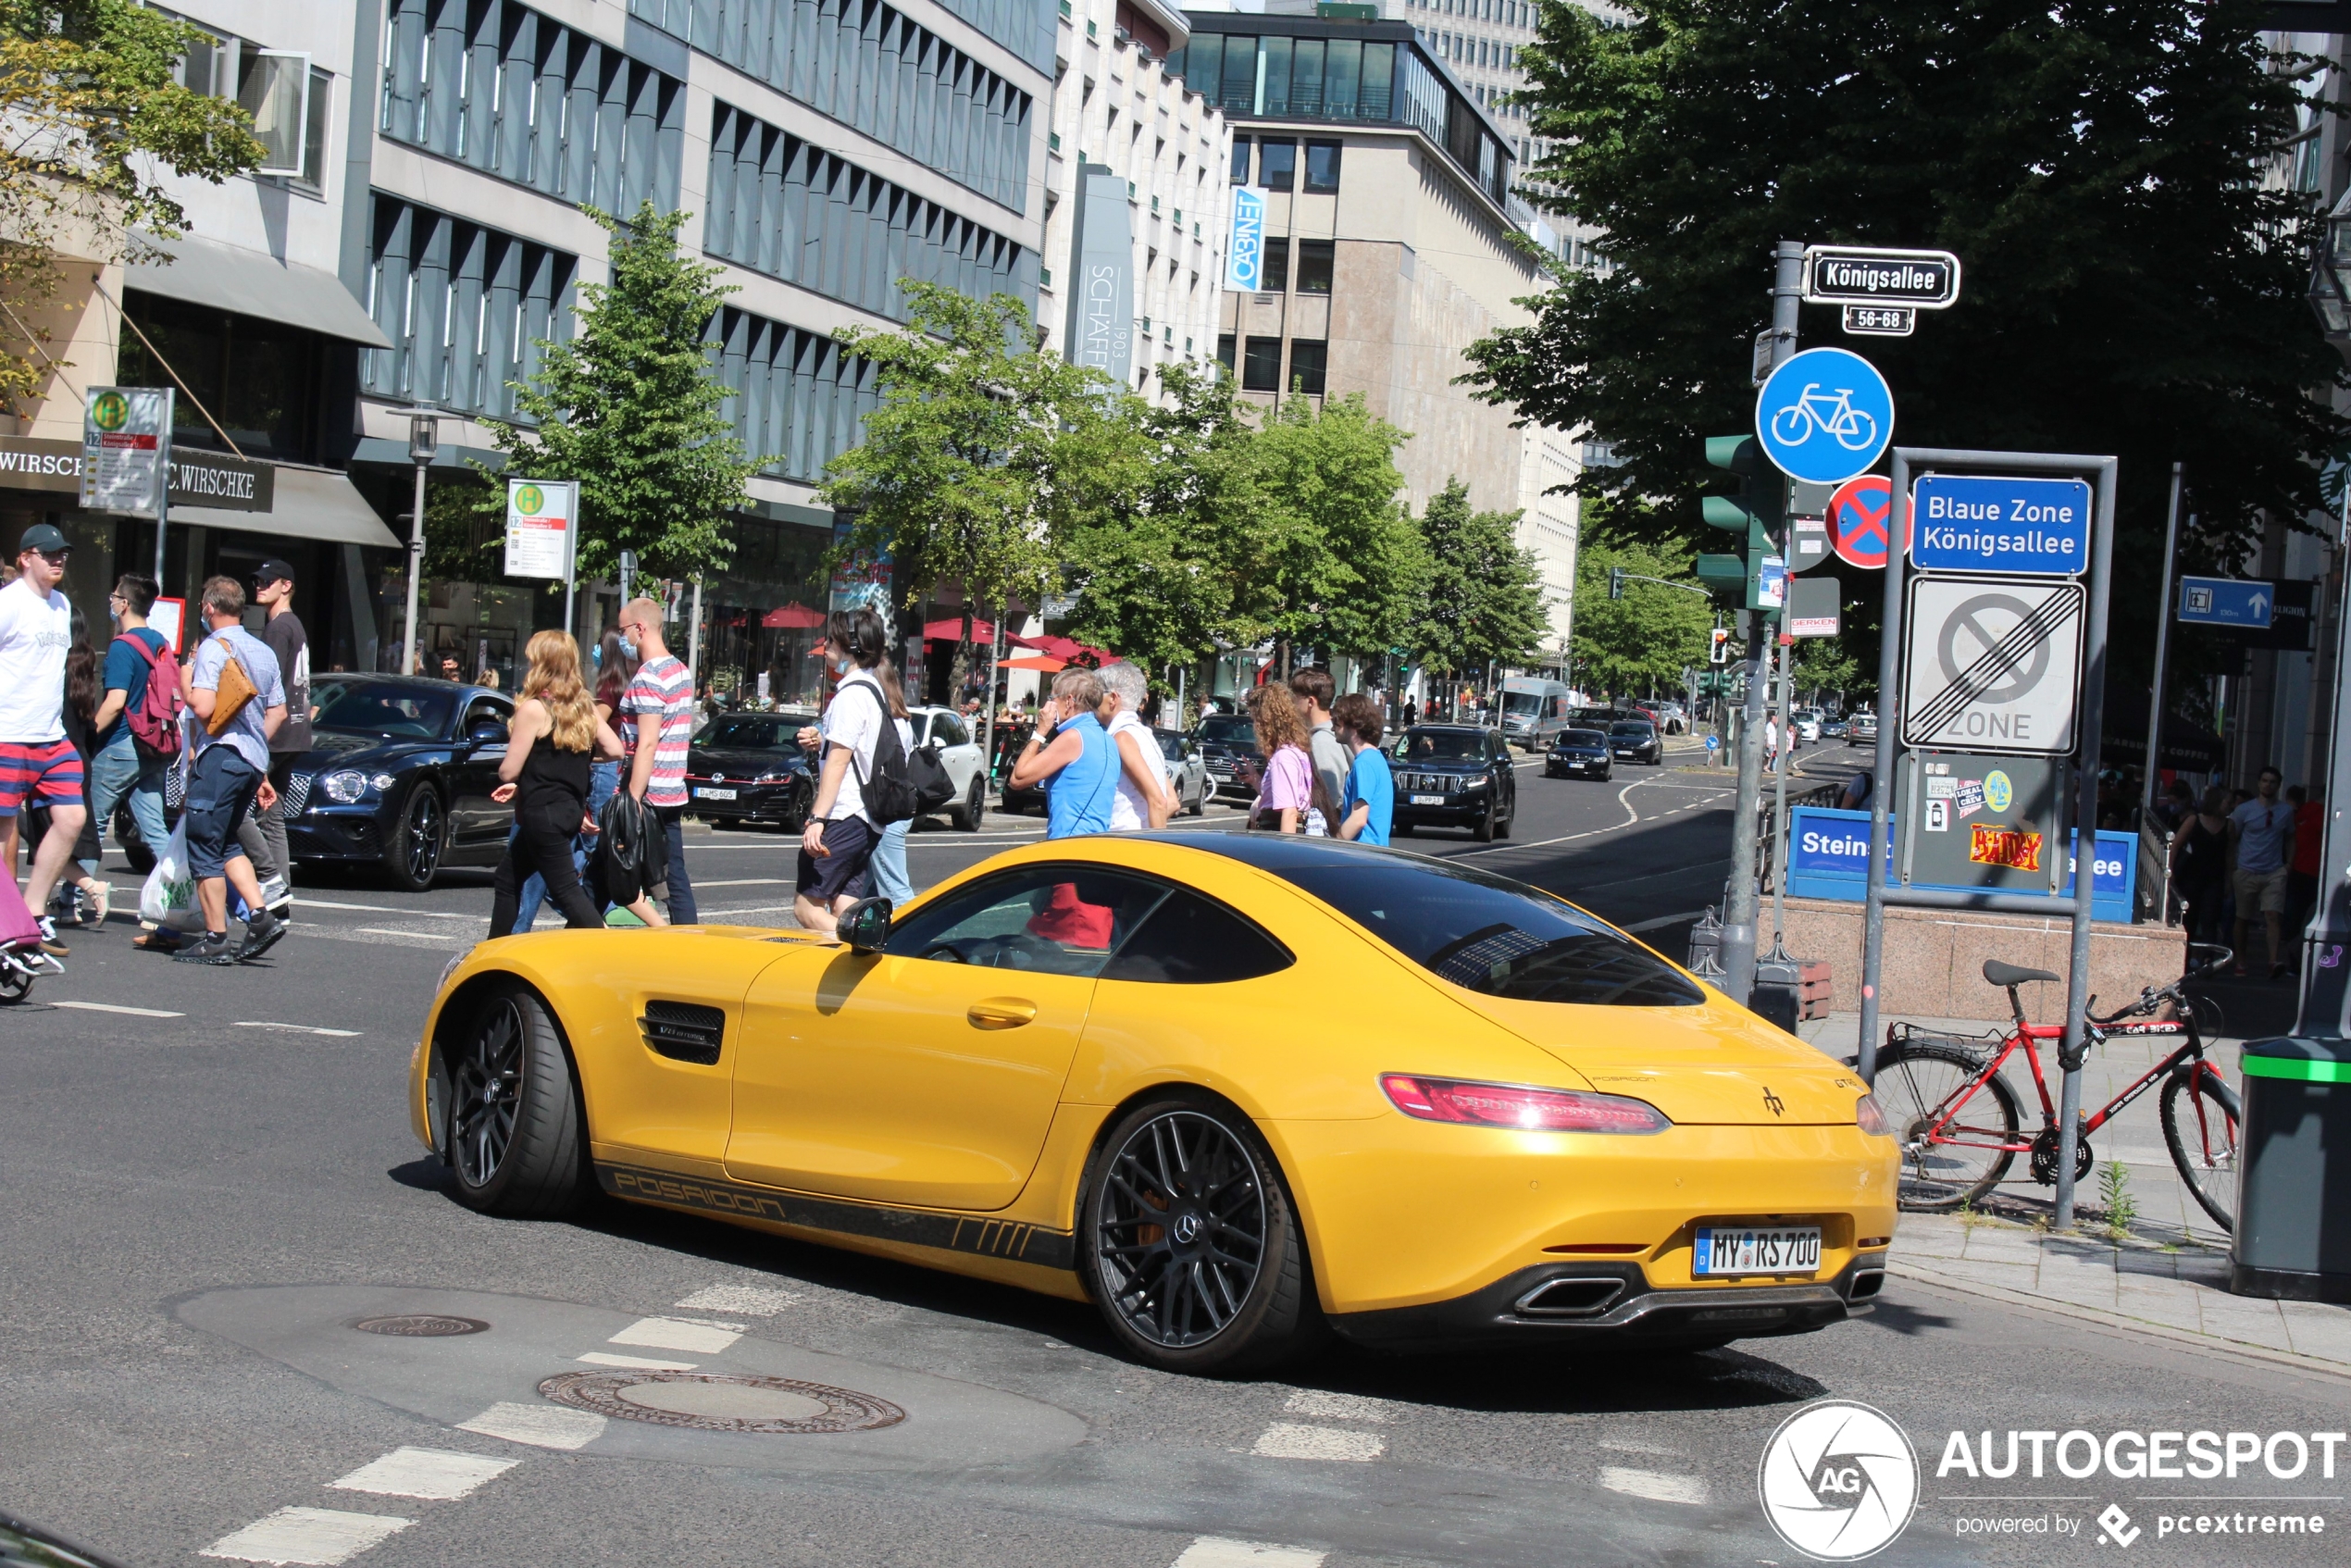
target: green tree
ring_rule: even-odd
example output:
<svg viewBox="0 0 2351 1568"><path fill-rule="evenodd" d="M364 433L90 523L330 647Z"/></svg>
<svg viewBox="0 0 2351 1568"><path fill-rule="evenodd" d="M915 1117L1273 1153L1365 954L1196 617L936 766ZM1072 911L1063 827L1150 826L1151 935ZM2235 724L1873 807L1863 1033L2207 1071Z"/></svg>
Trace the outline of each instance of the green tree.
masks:
<svg viewBox="0 0 2351 1568"><path fill-rule="evenodd" d="M684 577L723 566L733 552L728 516L744 505L746 479L768 459L748 458L721 406L728 393L714 374L715 348L703 334L730 288L715 282L720 269L682 254L676 239L684 212L661 213L648 201L627 221L586 206L581 209L611 236L608 283L583 285L578 334L568 342L541 342L542 365L531 383L516 383L518 407L535 423L485 419L506 459L504 477L579 480L581 514L578 570L582 578L614 576L623 550L634 551L649 571ZM504 516L505 487L498 483L474 492L477 514ZM477 553L491 548L479 526L470 534Z"/></svg>
<svg viewBox="0 0 2351 1568"><path fill-rule="evenodd" d="M1418 523L1422 555L1426 564L1424 591L1412 633L1412 647L1423 663L1432 669L1482 673L1487 665L1513 666L1530 663L1549 625L1540 568L1533 554L1516 544L1517 513L1472 512L1466 485L1456 477L1427 504Z"/></svg>
<svg viewBox="0 0 2351 1568"><path fill-rule="evenodd" d="M1611 568L1697 588L1692 554L1676 543L1648 541L1607 525L1605 506L1587 506L1577 562L1577 588L1571 649L1579 683L1615 694L1649 694L1660 690L1680 690L1685 668L1703 666L1714 612L1708 599L1680 588L1627 580L1622 600L1608 598Z"/></svg>
<svg viewBox="0 0 2351 1568"><path fill-rule="evenodd" d="M1875 691L1875 669L1865 670L1862 662L1842 637L1801 639L1795 645L1796 660L1792 675L1792 684L1800 701L1815 702L1827 693L1843 692L1849 698Z"/></svg>
<svg viewBox="0 0 2351 1568"><path fill-rule="evenodd" d="M1100 374L1039 351L1032 342L1029 307L1010 294L977 300L939 285L908 280L909 318L903 330L840 329L836 340L878 367L882 401L866 417L863 442L828 464L821 493L827 504L853 519L850 548L893 551L910 604L943 580L962 583L966 608L957 663L967 665L974 607L1038 602L1057 581L1072 538L1131 506L1143 464L1132 396Z"/></svg>
<svg viewBox="0 0 2351 1568"><path fill-rule="evenodd" d="M1211 657L1218 644L1250 644L1266 629L1248 620L1259 539L1254 523L1263 505L1255 429L1229 376L1176 362L1159 368L1170 402L1162 406L1134 405L1141 487L1123 508L1104 510L1075 529L1066 553L1075 568L1077 602L1069 630L1078 640L1106 645L1154 672Z"/></svg>
<svg viewBox="0 0 2351 1568"><path fill-rule="evenodd" d="M98 261L148 258L159 254L151 238L184 234L190 223L162 180L166 172L216 182L257 166L265 154L243 110L229 100L189 91L172 81L175 63L211 35L135 0L0 0L0 101L7 105L9 125L0 145L0 302L7 326L0 333L0 405L15 408L45 381L52 365L37 314L56 293L60 280L56 253Z"/></svg>
<svg viewBox="0 0 2351 1568"><path fill-rule="evenodd" d="M2265 513L2297 520L2320 500L2313 463L2347 431L2323 395L2345 377L2304 301L2313 197L2268 178L2295 124L2297 83L2258 40L2266 7L2252 0L1646 0L1629 25L1602 27L1576 5L1543 6L1540 41L1524 51L1532 132L1556 149L1532 173L1541 204L1598 231L1611 269L1577 273L1533 302L1535 320L1490 338L1473 353L1488 394L1529 417L1609 442L1622 464L1586 475L1586 489L1658 500L1651 533L1696 532L1702 437L1751 424L1750 338L1768 323L1771 255L1779 239L1950 249L1964 262L1964 289L1955 308L1923 316L1912 338L1872 340L1866 353L1894 385L1904 444L2112 454L2121 459L2116 604L2146 603L2155 592L2170 462L2183 457L2210 547L2241 543ZM1815 342L1835 333L1834 307L1806 307L1801 332ZM2147 660L2143 641L2118 645L2118 658Z"/></svg>
<svg viewBox="0 0 2351 1568"><path fill-rule="evenodd" d="M1425 566L1416 529L1399 499L1403 480L1392 455L1408 433L1371 414L1362 393L1351 393L1317 407L1308 396L1291 396L1262 424L1255 442L1256 468L1264 505L1256 520L1256 550L1238 623L1258 625L1287 647L1309 647L1321 653L1376 657L1405 638L1420 600Z"/></svg>

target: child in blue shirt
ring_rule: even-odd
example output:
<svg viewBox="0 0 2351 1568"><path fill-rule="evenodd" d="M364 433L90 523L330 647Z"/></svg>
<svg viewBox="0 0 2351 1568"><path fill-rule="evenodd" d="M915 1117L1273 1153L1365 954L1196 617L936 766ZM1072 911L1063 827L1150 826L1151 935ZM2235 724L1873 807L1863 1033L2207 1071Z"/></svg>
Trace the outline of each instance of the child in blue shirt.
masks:
<svg viewBox="0 0 2351 1568"><path fill-rule="evenodd" d="M1380 744L1385 726L1378 706L1360 691L1341 697L1330 709L1334 728L1352 754L1341 812L1339 838L1383 846L1389 843L1393 800L1392 774Z"/></svg>

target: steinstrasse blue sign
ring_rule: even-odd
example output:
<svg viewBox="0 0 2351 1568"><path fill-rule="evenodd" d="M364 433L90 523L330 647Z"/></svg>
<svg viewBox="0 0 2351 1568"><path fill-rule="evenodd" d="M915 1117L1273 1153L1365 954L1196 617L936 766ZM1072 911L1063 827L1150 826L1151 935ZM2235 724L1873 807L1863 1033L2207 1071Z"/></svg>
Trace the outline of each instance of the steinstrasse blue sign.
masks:
<svg viewBox="0 0 2351 1568"><path fill-rule="evenodd" d="M1790 811L1788 892L1799 896L1861 902L1865 895L1870 830L1870 813L1800 806ZM2099 920L2127 922L2132 918L2137 865L2135 834L2100 831L2096 837L2096 853L2093 867L2093 915ZM1889 885L1896 879L1893 823L1890 817L1887 870ZM2063 892L2071 892L2072 878L2069 874Z"/></svg>
<svg viewBox="0 0 2351 1568"><path fill-rule="evenodd" d="M2077 577L2087 569L2092 503L2092 487L2084 480L1933 474L1918 479L1912 492L1910 559L1921 569Z"/></svg>

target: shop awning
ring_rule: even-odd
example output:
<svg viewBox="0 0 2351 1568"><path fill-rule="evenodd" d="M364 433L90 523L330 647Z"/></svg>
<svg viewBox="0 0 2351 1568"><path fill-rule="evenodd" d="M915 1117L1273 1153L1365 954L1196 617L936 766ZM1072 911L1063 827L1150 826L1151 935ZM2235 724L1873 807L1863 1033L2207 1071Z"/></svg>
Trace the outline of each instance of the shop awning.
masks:
<svg viewBox="0 0 2351 1568"><path fill-rule="evenodd" d="M397 549L402 543L342 472L280 465L276 467L273 509L264 512L172 504L168 517L173 525L197 526L327 542L344 543Z"/></svg>
<svg viewBox="0 0 2351 1568"><path fill-rule="evenodd" d="M152 242L174 258L168 263L136 263L125 267L124 287L168 298L300 327L371 347L391 348L392 342L334 273L304 264L281 262L267 254L192 235Z"/></svg>
<svg viewBox="0 0 2351 1568"><path fill-rule="evenodd" d="M1046 655L1034 654L998 661L998 668L1028 670L1049 673L1058 672L1065 667L1065 661Z"/></svg>

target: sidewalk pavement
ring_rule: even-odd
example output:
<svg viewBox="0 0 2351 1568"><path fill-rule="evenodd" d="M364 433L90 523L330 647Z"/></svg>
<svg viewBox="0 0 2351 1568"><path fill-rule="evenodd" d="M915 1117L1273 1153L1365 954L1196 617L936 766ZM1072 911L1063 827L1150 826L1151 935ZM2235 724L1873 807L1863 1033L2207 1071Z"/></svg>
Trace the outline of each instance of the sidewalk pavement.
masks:
<svg viewBox="0 0 2351 1568"><path fill-rule="evenodd" d="M2054 1189L2034 1184L2022 1155L1985 1201L1955 1214L1903 1213L1898 1220L1888 1271L1908 1278L2120 1330L2351 1379L2351 1307L2234 1296L2227 1292L2229 1237L2197 1204L2172 1164L2159 1126L2158 1083L2092 1138L2095 1164L2077 1190L2077 1225L2071 1234L2051 1231ZM2083 1107L2095 1111L2160 1059L2155 1039L2117 1039L2094 1051L2083 1075ZM1848 1012L1803 1024L1802 1037L1841 1059L1855 1052L1859 1016ZM2113 1161L2121 1161L2124 1194L2135 1213L2121 1228L2109 1226L2100 1180ZM2038 1122L2038 1099L2019 1054L2003 1070L2019 1094L2028 1127ZM2233 1086L2242 1040L2227 1037L2209 1045L2208 1056ZM1920 1019L1915 1026L1964 1038L1984 1036L1995 1027L1981 1021ZM2053 1101L2060 1090L2053 1053L2044 1060Z"/></svg>

